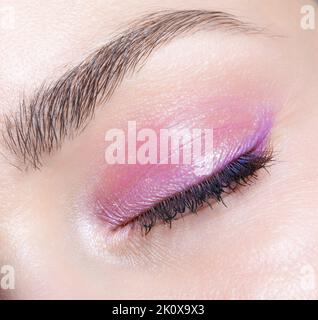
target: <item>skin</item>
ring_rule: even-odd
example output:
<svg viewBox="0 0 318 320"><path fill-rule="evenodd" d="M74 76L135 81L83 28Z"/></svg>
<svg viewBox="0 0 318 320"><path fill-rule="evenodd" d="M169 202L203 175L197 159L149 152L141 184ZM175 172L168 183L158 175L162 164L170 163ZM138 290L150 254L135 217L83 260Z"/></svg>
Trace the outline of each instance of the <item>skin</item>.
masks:
<svg viewBox="0 0 318 320"><path fill-rule="evenodd" d="M2 298L17 299L57 298L138 299L178 298L239 299L318 299L318 196L318 151L317 110L318 90L318 31L300 29L300 8L309 1L228 1L206 0L196 1L158 0L130 1L55 1L45 3L40 1L10 1L16 12L16 27L11 30L0 30L1 43L0 56L0 109L2 113L16 110L22 93L27 96L46 79L55 79L103 44L121 26L146 12L163 9L200 9L229 11L259 26L264 26L279 37L265 37L229 36L217 31L210 33L204 32L175 41L155 52L151 59L137 75L125 80L110 101L111 108L101 107L96 118L82 134L64 144L61 150L45 160L45 166L39 171L20 172L12 165L5 146L1 146L0 169L0 266L6 264L14 266L16 277L16 290L1 291ZM202 209L198 215L190 215L174 223L172 229L157 225L146 238L135 234L123 240L110 236L104 224L87 213L78 199L94 183L94 176L98 174L104 149L104 131L130 119L139 119L140 115L148 114L172 100L182 92L204 95L208 87L220 88L227 81L234 88L239 88L241 81L249 88L267 90L275 106L275 121L271 135L276 161L269 173L261 171L257 182L226 198L227 208L217 204L211 213L209 208ZM209 47L207 51L201 50L205 44Z"/></svg>

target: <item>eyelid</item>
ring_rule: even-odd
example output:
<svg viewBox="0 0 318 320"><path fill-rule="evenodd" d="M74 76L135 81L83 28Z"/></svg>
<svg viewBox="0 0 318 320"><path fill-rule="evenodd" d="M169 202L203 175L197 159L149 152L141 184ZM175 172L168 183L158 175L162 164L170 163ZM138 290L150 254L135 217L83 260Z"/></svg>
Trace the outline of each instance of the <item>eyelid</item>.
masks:
<svg viewBox="0 0 318 320"><path fill-rule="evenodd" d="M210 202L220 202L224 204L223 198L224 194L229 194L236 191L238 187L248 185L256 180L258 170L267 168L273 161L273 152L271 148L267 148L260 150L252 150L240 156L228 164L221 170L211 176L192 186L184 190L161 201L142 213L132 220L125 223L118 227L123 227L129 225L133 226L138 225L144 234L149 233L152 228L158 223L162 223L171 225L172 221L177 219L185 213L195 213L204 206L208 205L212 208Z"/></svg>
<svg viewBox="0 0 318 320"><path fill-rule="evenodd" d="M196 95L189 94L185 97L170 97L166 100L163 96L165 109L152 109L147 105L138 107L139 111L145 109L143 114L140 113L125 115L120 119L108 126L108 130L114 129L120 132L124 140L120 148L125 150L125 161L108 163L105 156L105 151L109 145L109 141L104 143L105 148L96 149L99 154L94 168L90 171L87 192L83 193L84 199L79 201L83 201L86 211L93 216L101 220L106 229L111 231L133 219L159 202L200 182L203 176L198 173L196 159L189 165L139 163L129 164L127 160L129 155L128 151L130 137L128 123L132 120L137 123L137 132L145 128L149 128L156 133L157 141L156 148L158 156L160 152L160 130L167 128L179 131L185 128L191 130L197 128L213 130L213 144L212 151L205 155L209 159L208 164L212 163L209 170L204 172L204 176L212 176L227 164L250 150L260 148L267 143L274 121L275 114L279 101L273 93L273 101L269 99L264 89L240 85L236 87L233 82L230 92L222 93L213 92L209 94L208 86L203 86ZM174 148L169 147L168 154L174 153ZM111 143L116 149L116 144Z"/></svg>
<svg viewBox="0 0 318 320"><path fill-rule="evenodd" d="M89 202L92 212L97 216L102 218L111 230L124 225L133 220L142 213L153 207L157 203L193 186L201 182L203 177L197 174L197 164L188 165L136 164L124 164L118 165L107 166L107 174L100 176L105 178L99 183ZM212 136L219 140L212 151L206 155L207 162L203 162L203 164L212 162L213 166L209 172L204 174L205 177L212 176L224 168L226 164L230 163L242 156L253 150L258 155L266 144L271 124L266 122L262 121L261 125L251 129L243 131L241 128L229 131L228 127L217 132Z"/></svg>

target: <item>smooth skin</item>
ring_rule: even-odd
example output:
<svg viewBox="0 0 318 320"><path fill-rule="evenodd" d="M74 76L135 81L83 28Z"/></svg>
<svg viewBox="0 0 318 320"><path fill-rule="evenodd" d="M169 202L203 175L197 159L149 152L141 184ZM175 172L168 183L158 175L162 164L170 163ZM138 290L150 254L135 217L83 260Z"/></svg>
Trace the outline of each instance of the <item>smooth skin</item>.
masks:
<svg viewBox="0 0 318 320"><path fill-rule="evenodd" d="M318 21L318 7L314 1L283 0L255 1L182 0L72 1L13 1L7 3L2 1L0 7L9 6L15 9L15 22L13 28L0 28L0 114L16 111L22 95L28 96L45 81L56 79L110 39L111 35L130 21L146 13L166 9L184 10L189 9L222 10L232 13L256 25L267 28L273 35L249 37L241 35L229 36L217 31L210 33L203 32L174 41L154 53L149 61L137 75L125 80L110 101L111 108L101 106L97 116L84 133L64 144L61 150L47 159L41 170L18 171L13 165L7 149L1 143L0 172L0 265L13 265L16 277L15 290L1 290L1 297L8 299L80 298L99 299L180 299L184 298L195 299L318 299L318 289L318 137L318 30L305 30L301 28L301 7L306 4L314 6ZM189 93L192 84L219 87L227 81L233 87L240 82L243 69L249 83L269 83L269 87L274 88L279 106L271 136L276 162L269 170L270 174L261 171L257 182L226 199L228 209L218 204L212 214L209 208L202 209L198 215L190 215L174 223L171 229L161 226L156 226L146 238L136 235L126 241L113 244L102 223L94 219L77 203L78 195L84 194L104 145L104 132L120 119L137 118L153 106L171 100L172 88Z"/></svg>

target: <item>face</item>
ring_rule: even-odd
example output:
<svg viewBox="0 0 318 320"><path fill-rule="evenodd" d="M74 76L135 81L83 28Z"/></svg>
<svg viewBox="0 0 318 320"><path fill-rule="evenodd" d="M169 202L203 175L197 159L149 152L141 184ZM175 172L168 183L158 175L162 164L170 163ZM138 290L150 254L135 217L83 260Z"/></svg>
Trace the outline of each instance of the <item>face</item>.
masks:
<svg viewBox="0 0 318 320"><path fill-rule="evenodd" d="M318 29L306 29L308 14L318 12L315 1L214 1L130 0L126 1L66 1L62 2L12 1L6 9L13 17L13 26L2 25L0 59L1 142L0 147L0 266L13 265L15 273L15 290L1 290L2 298L28 298L177 299L206 299L318 298L318 188L317 142L318 100ZM197 145L204 149L204 156L195 152Z"/></svg>

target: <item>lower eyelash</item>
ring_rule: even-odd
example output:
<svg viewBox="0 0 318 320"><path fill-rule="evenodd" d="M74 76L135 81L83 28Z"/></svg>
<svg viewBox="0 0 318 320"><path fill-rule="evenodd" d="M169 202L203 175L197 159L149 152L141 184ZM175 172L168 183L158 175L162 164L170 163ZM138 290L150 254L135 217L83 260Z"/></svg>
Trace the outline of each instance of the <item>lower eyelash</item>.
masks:
<svg viewBox="0 0 318 320"><path fill-rule="evenodd" d="M272 149L260 151L252 150L239 157L227 165L220 171L212 176L207 178L201 182L185 190L163 200L141 214L129 223L131 223L139 225L143 234L148 234L154 225L160 222L171 225L172 221L177 219L185 213L195 213L205 205L211 206L210 201L224 204L223 198L224 194L229 194L236 191L238 187L249 185L257 179L257 171L261 169L266 169L274 161Z"/></svg>

